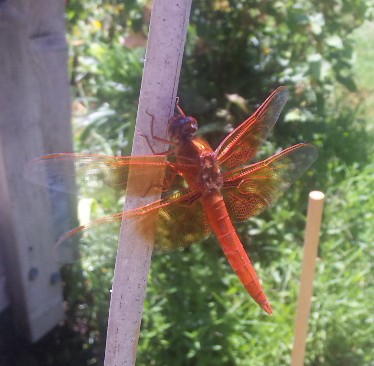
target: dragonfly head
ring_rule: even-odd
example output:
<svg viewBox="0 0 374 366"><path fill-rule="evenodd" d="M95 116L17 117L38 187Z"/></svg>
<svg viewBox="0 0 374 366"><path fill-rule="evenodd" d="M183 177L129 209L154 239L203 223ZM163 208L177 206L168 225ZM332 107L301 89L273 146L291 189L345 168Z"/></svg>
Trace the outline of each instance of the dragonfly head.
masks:
<svg viewBox="0 0 374 366"><path fill-rule="evenodd" d="M177 142L191 139L196 132L198 128L198 124L195 118L190 116L178 115L180 116L174 117L170 120L168 129L169 135L172 140Z"/></svg>

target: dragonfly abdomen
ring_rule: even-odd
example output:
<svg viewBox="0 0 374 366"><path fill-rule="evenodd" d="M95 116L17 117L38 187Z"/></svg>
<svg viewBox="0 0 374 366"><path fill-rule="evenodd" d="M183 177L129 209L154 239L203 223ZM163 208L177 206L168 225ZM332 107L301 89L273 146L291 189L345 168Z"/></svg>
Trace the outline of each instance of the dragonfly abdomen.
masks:
<svg viewBox="0 0 374 366"><path fill-rule="evenodd" d="M217 190L208 195L203 196L201 199L210 224L218 239L225 255L233 269L248 292L251 296L268 314L272 314L272 309L262 288L255 270L233 226L228 214L227 209L222 196Z"/></svg>

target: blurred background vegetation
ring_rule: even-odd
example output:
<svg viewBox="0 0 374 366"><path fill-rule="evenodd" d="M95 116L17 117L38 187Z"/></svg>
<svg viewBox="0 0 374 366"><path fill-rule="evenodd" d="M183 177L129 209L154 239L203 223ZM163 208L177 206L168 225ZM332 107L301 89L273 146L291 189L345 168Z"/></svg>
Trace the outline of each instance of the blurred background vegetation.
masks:
<svg viewBox="0 0 374 366"><path fill-rule="evenodd" d="M374 167L374 42L373 3L368 0L336 0L328 1L200 0L193 3L179 91L182 107L200 121L201 129L214 148L232 127L237 127L278 85L287 85L290 91L290 99L273 133L260 152L262 158L296 143L306 141L314 143L319 151L319 158L311 170L298 181L273 209L237 228L243 243L250 248L251 255L275 312L273 317L266 316L246 293L230 268L214 238L181 252L153 257L138 351L138 365L269 365L289 365L292 346L295 306L298 292L307 196L308 190L319 189L327 194L307 347L306 365L374 365L374 277L373 273ZM122 0L82 1L70 0L67 7L70 54L69 63L72 88L74 136L76 151L128 156L131 149L151 7L149 0ZM39 346L48 349L48 356L36 356L45 365L101 365L103 361L110 290L115 252L113 248L103 249L93 240L86 248L81 265L67 268L64 272L65 291L68 320ZM91 218L122 208L118 197L99 196L90 200Z"/></svg>

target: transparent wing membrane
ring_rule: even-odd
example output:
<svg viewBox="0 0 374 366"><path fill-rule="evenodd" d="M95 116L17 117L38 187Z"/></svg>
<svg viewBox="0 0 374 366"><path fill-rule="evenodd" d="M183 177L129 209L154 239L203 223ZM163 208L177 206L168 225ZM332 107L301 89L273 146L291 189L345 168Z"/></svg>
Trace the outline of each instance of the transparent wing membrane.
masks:
<svg viewBox="0 0 374 366"><path fill-rule="evenodd" d="M248 220L251 217L259 214L267 208L275 203L280 196L287 190L294 181L306 171L317 158L317 150L313 145L307 144L299 144L284 150L280 153L273 156L265 160L249 166L231 171L224 174L224 186L222 190L223 195L232 220L239 222Z"/></svg>
<svg viewBox="0 0 374 366"><path fill-rule="evenodd" d="M280 87L273 92L251 117L250 117L225 138L216 150L216 155L221 168L225 170L241 166L251 160L256 154L259 147L266 138L278 119L281 112L288 98L288 90L284 87Z"/></svg>
<svg viewBox="0 0 374 366"><path fill-rule="evenodd" d="M92 194L108 187L117 191L125 191L127 186L130 170L133 179L138 182L147 182L148 187L160 191L165 191L177 187L173 186L175 178L178 172L183 169L188 169L190 162L186 160L186 164L179 164L175 162L167 161L167 156L146 156L120 157L96 155L62 153L46 155L30 162L26 167L24 176L31 182L59 191L71 193L76 193L78 187L84 187L85 192Z"/></svg>
<svg viewBox="0 0 374 366"><path fill-rule="evenodd" d="M84 225L75 228L69 231L59 238L55 246L56 254L59 262L64 263L74 261L78 259L79 252L74 249L79 241L85 242L85 238L91 236L98 240L107 242L112 241L116 246L121 221L125 219L127 226L136 225L138 234L146 237L154 226L155 219L156 221L155 238L155 245L154 247L156 252L166 252L180 249L205 238L210 234L210 228L198 199L201 194L197 190L193 191L187 189L185 190L176 192L152 203L141 207L110 215L94 220Z"/></svg>

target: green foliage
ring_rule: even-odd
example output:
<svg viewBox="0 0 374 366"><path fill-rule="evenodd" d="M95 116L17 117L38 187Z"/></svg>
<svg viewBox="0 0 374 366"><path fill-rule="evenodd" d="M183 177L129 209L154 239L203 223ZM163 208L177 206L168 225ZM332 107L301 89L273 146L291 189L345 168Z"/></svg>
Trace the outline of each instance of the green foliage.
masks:
<svg viewBox="0 0 374 366"><path fill-rule="evenodd" d="M124 46L126 38L135 31L140 32L144 22L142 14L144 6L142 1L120 1L107 3L103 2L97 5L92 2L88 2L83 5L79 2L72 2L68 12L71 31L70 35L71 53L70 61L71 73L71 80L75 94L75 104L89 113L82 118L77 118L76 123L77 139L76 143L79 150L87 149L92 152L99 151L109 154L129 155L131 151L129 143L132 139L143 65L144 49L129 49ZM76 18L78 12L80 16Z"/></svg>
<svg viewBox="0 0 374 366"><path fill-rule="evenodd" d="M371 344L370 335L374 330L374 320L370 310L370 304L374 300L373 281L373 269L374 249L372 244L373 228L371 224L374 214L374 200L371 193L371 188L374 182L374 166L372 163L364 168L355 167L347 168L347 178L337 185L328 189L325 216L329 220L326 224L323 232L318 276L320 280L316 283L316 298L322 298L328 294L315 308L312 319L312 325L317 335L311 342L315 348L320 349L320 356L315 358L313 365L323 364L340 365L369 365L374 358L374 353Z"/></svg>
<svg viewBox="0 0 374 366"><path fill-rule="evenodd" d="M374 174L372 137L368 135L374 124L366 119L360 104L365 77L361 75L357 83L352 65L356 38L349 35L365 21L367 4L360 0L337 1L333 2L294 0L288 2L231 0L194 1L179 92L183 108L196 117L214 147L231 127L235 127L255 109L276 86L283 84L290 88L291 97L282 119L259 156L268 156L278 150L301 141L311 141L319 148L320 156L313 170L304 175L273 209L237 229L248 249L275 311L274 317L267 317L249 297L228 265L215 239L177 253L155 257L152 266L141 332L138 356L138 365L285 365L290 363L295 307L298 292L307 192L312 189L320 189L327 193L327 198L307 348L306 365L370 365L374 357L371 336L374 332L373 303L373 220L374 204L372 192ZM147 1L72 2L68 9L71 49L70 61L75 103L87 113L75 117L76 145L80 151L125 155L130 151L144 55L142 39L146 35L149 11ZM109 293L115 250L100 247L97 237L92 236L82 261L83 273L76 269L67 273L79 280L68 282L67 295L70 312L69 325L80 332L92 354L89 364L102 364ZM107 212L118 206L118 197L109 198L96 196L92 215L101 215L100 203ZM360 34L361 54L366 52L367 34ZM131 49L125 45L135 43L139 46Z"/></svg>

